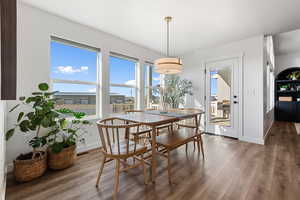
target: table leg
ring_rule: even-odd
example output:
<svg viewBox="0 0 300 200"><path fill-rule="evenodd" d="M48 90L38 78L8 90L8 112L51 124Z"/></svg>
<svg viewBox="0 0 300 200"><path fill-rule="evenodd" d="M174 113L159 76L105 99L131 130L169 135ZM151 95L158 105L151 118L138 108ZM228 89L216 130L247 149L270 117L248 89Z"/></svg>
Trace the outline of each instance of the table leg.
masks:
<svg viewBox="0 0 300 200"><path fill-rule="evenodd" d="M156 155L156 133L157 129L156 131L156 126L152 126L152 158L151 162L152 164L151 170L152 168L152 182L155 183L156 173L157 164Z"/></svg>

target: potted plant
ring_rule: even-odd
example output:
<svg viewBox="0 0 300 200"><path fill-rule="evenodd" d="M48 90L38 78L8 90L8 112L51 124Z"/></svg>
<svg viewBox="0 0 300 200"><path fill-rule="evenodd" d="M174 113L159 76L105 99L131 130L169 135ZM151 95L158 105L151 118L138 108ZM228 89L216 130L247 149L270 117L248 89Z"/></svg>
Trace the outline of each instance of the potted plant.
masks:
<svg viewBox="0 0 300 200"><path fill-rule="evenodd" d="M64 169L73 165L75 161L77 156L76 151L76 144L79 139L81 139L84 134L88 132L82 127L91 123L86 120L82 120L86 113L80 112L75 112L69 109L64 108L56 111L66 117L63 117L58 120L59 123L51 129L47 136L48 150L48 167L55 170Z"/></svg>
<svg viewBox="0 0 300 200"><path fill-rule="evenodd" d="M288 85L281 85L280 87L280 91L287 91L288 87Z"/></svg>
<svg viewBox="0 0 300 200"><path fill-rule="evenodd" d="M14 172L16 180L20 182L24 182L32 180L39 177L45 173L47 166L47 154L42 148L47 142L46 137L42 135L41 130L44 129L46 130L52 127L57 125L57 119L60 115L54 110L55 101L52 97L55 92L48 92L49 87L47 83L42 83L38 85L39 92L33 92L31 97L20 97L21 102L12 108L9 112L12 112L16 109L21 105L24 105L31 108L29 112L23 111L18 114L15 126L6 132L6 140L8 140L13 136L18 128L22 133L27 134L31 132L35 132L35 136L29 141L29 145L33 148L32 152L27 153L19 155L14 161Z"/></svg>
<svg viewBox="0 0 300 200"><path fill-rule="evenodd" d="M184 103L184 99L187 94L189 95L193 95L192 90L192 82L188 80L184 79L180 79L180 77L175 75L167 75L164 80L164 86L158 86L153 88L153 92L157 94L160 94L160 100L162 105L168 104L173 108L178 108L180 103Z"/></svg>

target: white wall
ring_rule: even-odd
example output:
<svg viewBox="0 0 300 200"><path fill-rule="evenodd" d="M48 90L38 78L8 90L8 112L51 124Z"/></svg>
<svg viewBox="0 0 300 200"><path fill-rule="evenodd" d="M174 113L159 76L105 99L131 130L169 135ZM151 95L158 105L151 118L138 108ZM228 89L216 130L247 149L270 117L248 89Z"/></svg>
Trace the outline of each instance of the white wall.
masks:
<svg viewBox="0 0 300 200"><path fill-rule="evenodd" d="M5 170L6 172L5 161L5 125L6 119L5 121L6 115L5 116L6 109L6 102L4 101L0 101L0 200L4 200L5 198L5 191L6 181L6 177Z"/></svg>
<svg viewBox="0 0 300 200"><path fill-rule="evenodd" d="M277 75L282 71L288 68L293 67L300 67L300 52L294 52L287 54L283 54L277 55L275 56L276 74Z"/></svg>
<svg viewBox="0 0 300 200"><path fill-rule="evenodd" d="M23 96L30 95L32 91L36 91L38 83L43 82L49 82L50 68L50 36L55 36L91 46L101 48L102 64L100 89L103 96L101 103L103 108L103 114L107 113L109 108L109 67L108 69L109 52L111 51L137 58L142 65L146 61L152 61L162 55L158 53L150 50L121 39L97 30L53 15L19 2L18 7L17 30L18 28L17 39L17 54L18 64L17 69L18 73L17 84L17 96ZM7 162L10 163L18 154L30 151L27 142L33 136L16 133L19 137L13 137L7 144ZM97 147L100 145L96 126L90 128L89 137L86 137L86 146L79 147L79 151ZM16 113L10 113L8 116L8 128L12 126L16 119ZM17 101L8 103L9 110ZM137 72L142 74L143 67ZM144 87L141 79L140 88ZM141 94L144 91L140 90Z"/></svg>
<svg viewBox="0 0 300 200"><path fill-rule="evenodd" d="M208 60L217 59L221 57L227 57L238 56L244 53L243 66L243 78L243 90L239 92L243 99L243 126L240 138L242 140L263 144L263 86L263 36L258 36L221 46L208 49L202 49L194 51L183 56L184 67L184 71L182 76L193 81L194 93L195 94L187 99L187 106L195 106L204 109L204 102L205 82L204 67L203 63Z"/></svg>

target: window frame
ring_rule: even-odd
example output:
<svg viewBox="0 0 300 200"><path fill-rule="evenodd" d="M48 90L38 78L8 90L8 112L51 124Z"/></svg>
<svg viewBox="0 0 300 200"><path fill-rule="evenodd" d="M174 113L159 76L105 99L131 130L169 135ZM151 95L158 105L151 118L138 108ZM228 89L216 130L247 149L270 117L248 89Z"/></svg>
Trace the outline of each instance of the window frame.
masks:
<svg viewBox="0 0 300 200"><path fill-rule="evenodd" d="M85 119L94 119L99 118L101 113L100 102L100 79L99 75L101 59L101 52L100 48L93 47L88 45L68 40L60 38L55 36L51 36L50 39L50 46L52 42L55 42L74 47L78 48L95 52L97 54L96 69L96 82L85 81L75 80L55 79L50 77L50 85L51 89L53 89L53 85L54 83L67 84L88 85L92 85L96 87L96 110L95 115L89 115L85 116ZM50 52L50 61L52 58L52 56ZM50 65L50 73L51 71L51 63Z"/></svg>
<svg viewBox="0 0 300 200"><path fill-rule="evenodd" d="M137 72L139 64L139 59L132 57L121 54L114 52L110 52L109 57L110 60L110 57L114 57L115 58L127 60L135 63L134 71L135 73L134 78L135 76L135 85L120 84L114 83L111 82L110 77L109 80L109 97L111 92L111 87L116 87L133 88L134 90L134 95L135 93L134 100L134 109L138 108L137 107L138 93L138 84L137 82L138 78L138 74ZM109 62L109 78L111 74L111 66Z"/></svg>
<svg viewBox="0 0 300 200"><path fill-rule="evenodd" d="M143 67L144 67L144 76L143 74L144 82L144 91L146 91L146 94L144 94L144 98L146 98L146 103L145 108L150 108L150 98L148 97L148 93L151 88L151 90L155 87L152 84L153 79L152 72L153 72L155 68L154 63L148 62L146 61ZM160 74L160 83L158 84L162 85L163 76L164 75ZM152 95L152 92L151 93Z"/></svg>

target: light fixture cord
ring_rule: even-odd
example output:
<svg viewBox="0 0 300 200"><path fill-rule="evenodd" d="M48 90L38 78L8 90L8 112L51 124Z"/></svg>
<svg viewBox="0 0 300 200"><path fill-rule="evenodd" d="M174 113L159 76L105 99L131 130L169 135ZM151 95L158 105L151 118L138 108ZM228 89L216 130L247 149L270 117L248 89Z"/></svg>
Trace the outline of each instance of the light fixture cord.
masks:
<svg viewBox="0 0 300 200"><path fill-rule="evenodd" d="M167 56L169 56L169 21L167 21Z"/></svg>

